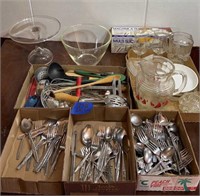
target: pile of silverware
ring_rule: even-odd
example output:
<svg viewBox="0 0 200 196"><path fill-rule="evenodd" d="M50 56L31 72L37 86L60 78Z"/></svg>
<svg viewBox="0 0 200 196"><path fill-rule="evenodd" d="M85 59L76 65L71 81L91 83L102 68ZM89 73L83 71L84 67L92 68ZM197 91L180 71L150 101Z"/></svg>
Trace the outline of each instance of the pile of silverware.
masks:
<svg viewBox="0 0 200 196"><path fill-rule="evenodd" d="M19 135L18 138L20 141L16 156L16 160L20 160L23 149L23 139L27 139L30 147L30 151L28 147L27 150L29 150L18 165L16 170L19 170L26 165L26 171L30 170L32 160L34 161L32 165L33 165L33 172L37 173L43 170L45 175L49 177L53 174L59 157L61 153L65 147L66 136L67 130L68 120L64 119L54 120L51 119L43 121L45 120L32 121L30 118L22 118L20 127L23 134Z"/></svg>
<svg viewBox="0 0 200 196"><path fill-rule="evenodd" d="M126 137L127 139L127 134L124 128L120 127L99 126L95 134L95 129L88 123L81 131L80 139L83 145L76 153L77 135L78 131L73 131L71 150L72 163L71 164L71 181L90 181L94 183L98 183L105 182L103 183L114 181L126 181L128 177L127 165L126 164L128 156L127 155L128 149L125 149L123 144ZM76 158L82 158L77 165L76 163Z"/></svg>
<svg viewBox="0 0 200 196"><path fill-rule="evenodd" d="M193 159L191 153L184 146L182 142L180 137L178 128L175 122L169 121L166 116L165 116L160 112L155 115L153 120L149 119L142 120L140 116L133 113L131 114L132 130L134 142L134 147L136 152L137 170L138 174L143 175L158 175L162 174L169 175L189 175L190 172L187 166L190 164Z"/></svg>

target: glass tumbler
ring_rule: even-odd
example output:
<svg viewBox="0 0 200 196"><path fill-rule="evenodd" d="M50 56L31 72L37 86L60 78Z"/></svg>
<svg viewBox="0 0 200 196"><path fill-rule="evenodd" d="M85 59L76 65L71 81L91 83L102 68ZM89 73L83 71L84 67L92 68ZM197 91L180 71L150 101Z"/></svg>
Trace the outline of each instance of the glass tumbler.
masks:
<svg viewBox="0 0 200 196"><path fill-rule="evenodd" d="M169 40L171 35L169 33L159 32L154 32L154 38L151 44L151 48L155 54L160 55L165 54L163 53L167 52L169 45Z"/></svg>
<svg viewBox="0 0 200 196"><path fill-rule="evenodd" d="M189 34L184 32L174 32L171 37L169 41L169 45L167 57L175 63L178 63L183 64L188 60L190 56L191 50L193 46L194 41L193 40L192 35Z"/></svg>
<svg viewBox="0 0 200 196"><path fill-rule="evenodd" d="M151 42L154 39L152 38L154 34L152 33L154 32L148 29L142 28L140 28L134 31L134 38L135 38L133 43L132 44L132 48L133 52L137 55L137 58L141 58L148 50L150 48Z"/></svg>

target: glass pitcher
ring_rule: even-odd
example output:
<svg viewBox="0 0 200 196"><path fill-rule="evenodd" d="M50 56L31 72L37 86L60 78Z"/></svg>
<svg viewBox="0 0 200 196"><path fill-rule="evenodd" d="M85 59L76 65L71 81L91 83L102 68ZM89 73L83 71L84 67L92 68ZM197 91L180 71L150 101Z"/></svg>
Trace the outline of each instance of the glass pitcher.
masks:
<svg viewBox="0 0 200 196"><path fill-rule="evenodd" d="M171 96L178 95L183 90L185 86L187 81L187 77L183 72L176 70L175 69L174 64L170 60L166 58L161 56L157 56L153 55L150 59L146 60L144 59L139 63L141 68L141 71L137 74L136 79L136 87L134 95L139 109L161 109L168 104ZM175 82L172 76L176 74L180 74L182 79L181 86L180 84L179 88L175 89Z"/></svg>

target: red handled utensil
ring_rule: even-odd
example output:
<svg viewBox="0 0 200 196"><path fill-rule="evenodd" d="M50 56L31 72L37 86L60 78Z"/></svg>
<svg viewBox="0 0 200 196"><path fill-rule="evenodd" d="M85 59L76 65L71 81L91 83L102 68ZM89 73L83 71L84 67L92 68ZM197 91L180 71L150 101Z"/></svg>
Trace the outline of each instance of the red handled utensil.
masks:
<svg viewBox="0 0 200 196"><path fill-rule="evenodd" d="M77 77L76 84L78 86L80 86L82 83L82 77ZM81 96L81 88L77 88L76 91L76 96L79 97Z"/></svg>

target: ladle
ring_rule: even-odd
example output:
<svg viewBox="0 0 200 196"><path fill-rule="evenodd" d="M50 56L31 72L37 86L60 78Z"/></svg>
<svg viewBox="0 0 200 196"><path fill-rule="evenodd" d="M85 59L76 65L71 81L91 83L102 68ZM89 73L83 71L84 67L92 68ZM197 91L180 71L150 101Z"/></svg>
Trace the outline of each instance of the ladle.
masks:
<svg viewBox="0 0 200 196"><path fill-rule="evenodd" d="M35 145L31 135L32 122L31 119L29 119L23 118L21 122L21 127L20 125L22 132L23 132L27 135L30 143L33 154L36 161L37 162L39 161L39 157L38 156Z"/></svg>
<svg viewBox="0 0 200 196"><path fill-rule="evenodd" d="M48 68L48 74L49 78L53 80L54 79L59 78L66 79L73 82L76 81L77 77L69 76L66 75L64 69L57 63L54 62L50 64Z"/></svg>
<svg viewBox="0 0 200 196"><path fill-rule="evenodd" d="M48 77L52 80L60 79L65 80L65 82L71 83L72 84L77 81L78 76L72 76L66 75L64 70L58 63L54 62L50 64L48 70L47 69L48 74ZM89 78L85 76L86 77L82 77L82 83L87 83L92 81L90 80L89 79Z"/></svg>

